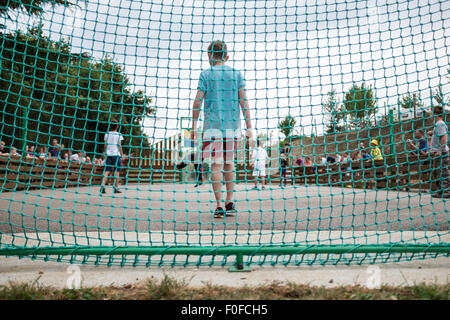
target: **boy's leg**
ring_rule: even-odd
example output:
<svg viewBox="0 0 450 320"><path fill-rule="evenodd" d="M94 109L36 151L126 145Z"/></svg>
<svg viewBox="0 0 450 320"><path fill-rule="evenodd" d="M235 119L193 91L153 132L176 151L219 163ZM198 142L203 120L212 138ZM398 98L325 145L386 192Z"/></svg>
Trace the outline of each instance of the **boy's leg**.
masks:
<svg viewBox="0 0 450 320"><path fill-rule="evenodd" d="M264 165L260 171L260 175L259 176L261 180L261 184L263 190L265 187L264 188L265 183L265 179L266 173L265 167Z"/></svg>
<svg viewBox="0 0 450 320"><path fill-rule="evenodd" d="M434 155L432 155L431 164L431 176L430 191L432 194L436 192L437 189L435 191L433 188L435 185L438 189L438 171L437 166L439 166L438 162L437 164L436 156Z"/></svg>
<svg viewBox="0 0 450 320"><path fill-rule="evenodd" d="M234 176L234 164L232 163L227 163L229 164L224 164L224 179L226 186L226 200L225 204L227 204L231 202L233 202L234 182L233 180Z"/></svg>
<svg viewBox="0 0 450 320"><path fill-rule="evenodd" d="M221 141L211 140L205 140L202 145L202 149L201 160L206 158L210 158L212 162L211 165L211 171L210 178L212 187L217 204L217 208L222 207L222 179L223 175L222 174L223 166L222 161L219 161L218 156L220 155L217 150L221 148Z"/></svg>
<svg viewBox="0 0 450 320"><path fill-rule="evenodd" d="M443 196L448 197L450 193L449 186L448 160L448 156L447 154L443 154L443 155L436 157L436 161L435 166L436 169L434 177L436 180L437 189L436 192L439 196Z"/></svg>
<svg viewBox="0 0 450 320"><path fill-rule="evenodd" d="M223 146L224 172L224 179L226 186L226 198L225 205L227 208L227 212L235 211L233 202L234 184L234 174L235 176L234 167L234 161L235 155L237 151L237 139L233 138L227 138L223 140L222 148Z"/></svg>
<svg viewBox="0 0 450 320"><path fill-rule="evenodd" d="M106 185L107 180L109 175L109 171L105 170L104 173L101 186L101 191L103 192Z"/></svg>
<svg viewBox="0 0 450 320"><path fill-rule="evenodd" d="M119 187L120 176L120 172L116 170L115 173L115 188L118 189Z"/></svg>
<svg viewBox="0 0 450 320"><path fill-rule="evenodd" d="M199 174L198 172L199 176L199 180L202 184L203 180L203 170L204 170L202 165L200 163L199 168Z"/></svg>
<svg viewBox="0 0 450 320"><path fill-rule="evenodd" d="M449 178L450 179L448 168L449 164L449 158L448 154L444 154L443 156L442 165L442 181L441 185L442 189L444 195L448 197L450 194L450 189L449 191L450 184Z"/></svg>
<svg viewBox="0 0 450 320"><path fill-rule="evenodd" d="M101 193L106 193L105 189L107 180L112 169L110 164L110 160L112 160L108 157L106 157L105 162L105 166L103 178L100 190Z"/></svg>
<svg viewBox="0 0 450 320"><path fill-rule="evenodd" d="M106 181L107 181L109 175L109 171L104 171L104 173L102 183L101 185L104 186L106 185Z"/></svg>
<svg viewBox="0 0 450 320"><path fill-rule="evenodd" d="M194 163L194 170L195 174L196 184L195 186L198 186L199 182L199 171L198 173L199 168L197 163Z"/></svg>
<svg viewBox="0 0 450 320"><path fill-rule="evenodd" d="M211 166L211 176L212 186L214 193L217 205L217 207L222 207L222 171L222 165L217 163L212 163Z"/></svg>
<svg viewBox="0 0 450 320"><path fill-rule="evenodd" d="M195 163L194 164L194 168L196 175L196 186L201 185L203 180L202 175L201 168L201 164Z"/></svg>
<svg viewBox="0 0 450 320"><path fill-rule="evenodd" d="M114 168L115 186L115 193L121 193L119 190L120 175L121 167L121 158L119 157L118 156L115 160Z"/></svg>

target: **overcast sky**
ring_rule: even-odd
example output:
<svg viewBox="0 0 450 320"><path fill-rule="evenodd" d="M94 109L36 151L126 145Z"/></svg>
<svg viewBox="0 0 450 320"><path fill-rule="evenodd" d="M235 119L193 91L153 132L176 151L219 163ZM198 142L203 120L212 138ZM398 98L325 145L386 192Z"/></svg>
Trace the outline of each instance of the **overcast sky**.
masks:
<svg viewBox="0 0 450 320"><path fill-rule="evenodd" d="M178 133L180 117L190 115L201 70L209 67L206 50L211 40L225 40L230 52L229 65L241 70L244 76L254 125L259 133L267 133L272 129L278 136L277 123L289 113L297 119L297 131L309 134L315 121L319 132L323 130L324 117L321 105L333 86L340 98L355 83L360 84L364 81L375 88L381 114L386 107L396 106L398 98L408 92L419 92L427 105L430 104L430 89L435 89L442 82L444 93L450 92L447 76L449 65L449 50L450 20L450 1L428 0L408 1L404 0L332 1L245 1L94 0L80 3L78 9L57 8L47 10L43 17L45 32L53 39L70 38L73 51L89 52L98 59L107 54L125 66L125 71L136 89L142 89L153 98L153 104L157 109L157 118L145 120L145 132L156 139ZM10 28L20 28L35 21L19 15L16 25L9 25Z"/></svg>

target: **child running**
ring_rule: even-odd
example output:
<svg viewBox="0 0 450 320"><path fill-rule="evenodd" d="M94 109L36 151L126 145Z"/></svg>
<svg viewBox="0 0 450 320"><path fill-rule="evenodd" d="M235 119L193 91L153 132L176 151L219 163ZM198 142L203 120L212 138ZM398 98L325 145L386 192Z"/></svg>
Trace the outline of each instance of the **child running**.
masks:
<svg viewBox="0 0 450 320"><path fill-rule="evenodd" d="M215 219L237 212L233 200L234 184L233 180L234 174L234 161L237 145L237 139L240 135L241 120L239 106L244 116L247 128L246 137L252 139L252 127L248 102L246 96L244 79L239 71L225 65L229 58L226 44L221 41L214 41L208 47L208 57L211 68L201 71L197 92L193 106L193 118L191 136L194 141L198 140L197 133L197 124L200 114L202 101L204 118L202 138L202 158L211 157L211 174L212 186L216 200ZM226 199L224 204L222 198L222 180L226 186Z"/></svg>

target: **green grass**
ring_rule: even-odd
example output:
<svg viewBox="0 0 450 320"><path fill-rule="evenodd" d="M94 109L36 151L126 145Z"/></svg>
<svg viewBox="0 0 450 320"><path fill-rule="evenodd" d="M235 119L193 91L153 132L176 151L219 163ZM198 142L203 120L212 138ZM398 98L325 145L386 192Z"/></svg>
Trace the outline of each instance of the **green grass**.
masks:
<svg viewBox="0 0 450 320"><path fill-rule="evenodd" d="M277 300L282 299L305 300L430 300L450 300L450 284L444 285L431 285L421 284L405 287L399 287L383 286L378 289L370 289L360 286L344 286L332 288L310 286L291 283L279 283L275 282L257 287L243 287L239 288L205 284L201 287L191 287L184 281L179 281L166 276L161 281L149 280L137 284L121 286L109 286L93 288L67 289L60 289L43 286L36 282L32 283L10 283L6 285L0 286L0 300L7 300L174 300L244 300L248 299L257 300Z"/></svg>

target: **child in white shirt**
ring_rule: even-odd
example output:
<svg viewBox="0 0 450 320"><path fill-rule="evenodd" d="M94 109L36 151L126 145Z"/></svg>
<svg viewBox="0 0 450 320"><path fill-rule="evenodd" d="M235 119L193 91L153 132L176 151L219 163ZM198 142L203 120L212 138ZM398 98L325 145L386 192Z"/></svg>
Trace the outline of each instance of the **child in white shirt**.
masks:
<svg viewBox="0 0 450 320"><path fill-rule="evenodd" d="M114 175L115 182L114 187L114 193L122 193L119 189L119 176L121 169L121 157L123 156L123 152L121 143L123 140L122 134L118 132L119 124L116 120L112 120L110 127L110 131L106 133L104 138L105 142L105 151L106 155L104 176L103 179L100 192L102 193L106 193L105 187L109 174Z"/></svg>
<svg viewBox="0 0 450 320"><path fill-rule="evenodd" d="M265 189L264 184L265 180L264 178L266 174L266 161L268 160L268 156L266 150L260 146L262 145L258 139L257 144L257 148L253 151L252 158L252 162L254 170L253 171L253 175L255 178L255 185L253 189L258 189L258 176L259 178L260 176L261 180L262 189Z"/></svg>

